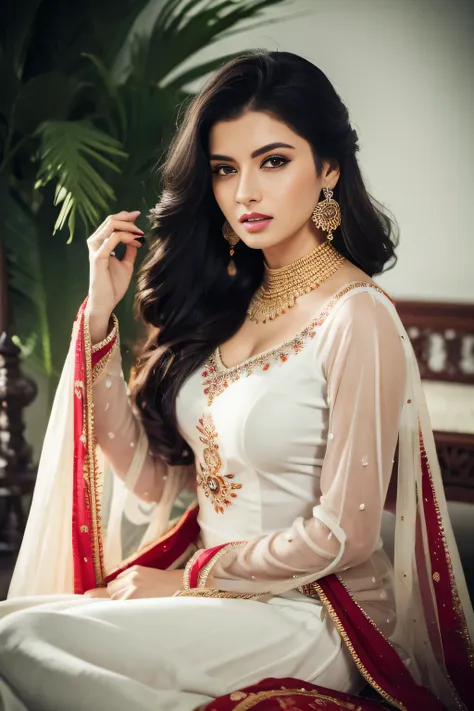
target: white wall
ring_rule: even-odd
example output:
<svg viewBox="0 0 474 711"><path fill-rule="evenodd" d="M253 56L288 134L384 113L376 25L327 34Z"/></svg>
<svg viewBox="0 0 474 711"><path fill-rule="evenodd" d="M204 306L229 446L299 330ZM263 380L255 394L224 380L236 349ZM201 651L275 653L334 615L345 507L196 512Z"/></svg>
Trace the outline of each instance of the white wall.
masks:
<svg viewBox="0 0 474 711"><path fill-rule="evenodd" d="M395 269L380 277L379 282L395 297L450 301L474 301L474 235L472 231L474 193L474 3L470 0L304 0L294 2L294 11L307 11L305 16L249 31L213 45L198 55L198 59L207 59L222 53L260 47L295 52L313 62L326 73L347 105L360 140L359 160L371 192L394 213L401 227L399 261ZM290 10L277 8L270 15L288 14Z"/></svg>

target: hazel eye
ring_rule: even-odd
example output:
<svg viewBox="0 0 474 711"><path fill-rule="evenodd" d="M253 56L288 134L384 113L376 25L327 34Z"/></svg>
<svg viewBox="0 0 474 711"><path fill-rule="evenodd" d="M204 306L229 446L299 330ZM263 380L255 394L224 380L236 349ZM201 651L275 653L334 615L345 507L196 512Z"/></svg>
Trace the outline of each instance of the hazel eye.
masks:
<svg viewBox="0 0 474 711"><path fill-rule="evenodd" d="M275 161L278 163L277 165L273 164L271 166L272 169L281 167L286 164L290 162L287 158L278 155L274 155L267 158L265 160L262 164L262 168L267 163L271 161Z"/></svg>
<svg viewBox="0 0 474 711"><path fill-rule="evenodd" d="M218 176L222 176L231 174L230 172L226 172L222 173L219 171L227 169L231 171L235 169L231 167L233 166L223 165L218 165L212 169L211 173Z"/></svg>

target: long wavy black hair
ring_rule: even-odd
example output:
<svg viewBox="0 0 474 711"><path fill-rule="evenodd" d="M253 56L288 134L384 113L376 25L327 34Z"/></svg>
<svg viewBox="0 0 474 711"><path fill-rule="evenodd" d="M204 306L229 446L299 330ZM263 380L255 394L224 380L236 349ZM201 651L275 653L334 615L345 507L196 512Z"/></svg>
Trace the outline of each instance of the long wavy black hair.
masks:
<svg viewBox="0 0 474 711"><path fill-rule="evenodd" d="M231 61L218 71L188 106L162 167L162 194L150 217L152 224L150 252L139 270L135 303L135 316L147 325L147 338L140 346L131 386L132 397L149 438L151 451L172 465L192 463L193 454L178 430L176 415L176 396L187 377L203 364L216 347L230 338L244 322L249 303L263 276L263 251L238 243L234 258L239 271L235 278L228 276L229 247L222 235L224 217L214 198L208 148L209 132L214 123L239 117L246 111L262 111L283 122L312 146L317 174L321 174L324 160L338 160L341 175L333 194L341 208L341 226L334 233L334 246L349 260L371 276L394 266L398 237L395 223L366 190L356 157L358 138L350 123L348 110L323 72L307 60L289 52L250 51Z"/></svg>

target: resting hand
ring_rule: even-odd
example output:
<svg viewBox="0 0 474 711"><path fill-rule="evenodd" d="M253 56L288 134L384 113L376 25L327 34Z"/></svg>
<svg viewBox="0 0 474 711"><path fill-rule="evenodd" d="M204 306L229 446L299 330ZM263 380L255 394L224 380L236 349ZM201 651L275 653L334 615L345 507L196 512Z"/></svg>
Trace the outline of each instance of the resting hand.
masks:
<svg viewBox="0 0 474 711"><path fill-rule="evenodd" d="M115 580L111 581L106 587L93 589L86 592L85 597L103 597L115 600L167 597L173 596L175 592L183 588L183 570L164 571L137 565L120 573Z"/></svg>

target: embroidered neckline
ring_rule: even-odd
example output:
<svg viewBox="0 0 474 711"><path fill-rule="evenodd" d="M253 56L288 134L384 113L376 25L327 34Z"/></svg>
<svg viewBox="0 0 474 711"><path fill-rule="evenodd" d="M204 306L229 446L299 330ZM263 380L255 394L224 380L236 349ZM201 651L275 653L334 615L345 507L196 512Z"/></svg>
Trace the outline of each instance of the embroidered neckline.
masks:
<svg viewBox="0 0 474 711"><path fill-rule="evenodd" d="M227 368L222 361L219 347L210 355L201 374L203 379L204 394L208 395L208 407L212 404L214 399L228 388L230 384L240 379L241 375L250 376L259 366L262 371L269 370L272 362L286 362L290 355L300 353L304 348L308 339L313 339L316 334L316 328L322 325L336 303L347 293L358 287L368 287L386 296L390 301L394 303L385 291L378 286L364 281L356 281L350 283L338 291L328 300L322 310L303 329L290 339L280 344L248 358L240 363Z"/></svg>

